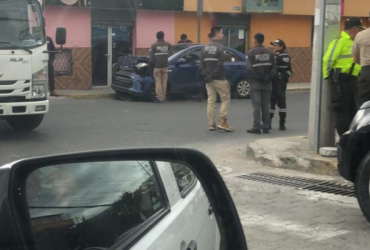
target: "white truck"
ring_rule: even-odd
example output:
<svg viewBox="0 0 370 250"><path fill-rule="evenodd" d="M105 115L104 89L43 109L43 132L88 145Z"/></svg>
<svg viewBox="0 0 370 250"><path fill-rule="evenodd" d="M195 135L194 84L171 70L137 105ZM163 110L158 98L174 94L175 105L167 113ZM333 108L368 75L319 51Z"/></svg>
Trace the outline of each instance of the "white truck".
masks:
<svg viewBox="0 0 370 250"><path fill-rule="evenodd" d="M25 131L33 130L39 126L49 109L48 92L48 65L49 53L56 53L47 51L47 42L45 30L45 21L42 7L38 0L0 0L0 120L6 120L10 126L16 130ZM64 28L57 28L56 43L60 45L64 45L66 38L66 33Z"/></svg>

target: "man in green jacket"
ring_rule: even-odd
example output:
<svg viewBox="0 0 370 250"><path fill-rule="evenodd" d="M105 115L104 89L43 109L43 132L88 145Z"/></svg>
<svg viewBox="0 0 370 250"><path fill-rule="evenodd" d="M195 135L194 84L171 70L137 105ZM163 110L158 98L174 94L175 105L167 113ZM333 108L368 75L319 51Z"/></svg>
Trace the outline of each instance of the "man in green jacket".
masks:
<svg viewBox="0 0 370 250"><path fill-rule="evenodd" d="M356 89L357 77L361 70L361 66L355 63L352 54L352 48L355 37L358 33L364 29L362 25L361 19L354 17L348 19L345 23L345 31L342 31L340 35L336 39L331 42L323 59L323 77L331 82L332 86L332 103L334 115L334 121L336 130L339 136L341 135L349 129L350 124L356 113L357 109L356 104L357 98Z"/></svg>

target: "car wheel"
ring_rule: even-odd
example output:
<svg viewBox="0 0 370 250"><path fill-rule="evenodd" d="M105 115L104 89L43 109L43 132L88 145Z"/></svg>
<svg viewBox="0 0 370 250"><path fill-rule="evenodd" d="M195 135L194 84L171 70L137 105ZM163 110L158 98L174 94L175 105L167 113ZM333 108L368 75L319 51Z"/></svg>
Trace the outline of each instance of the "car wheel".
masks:
<svg viewBox="0 0 370 250"><path fill-rule="evenodd" d="M361 163L357 171L357 173L355 183L355 190L358 202L361 209L364 215L369 222L370 222L370 151L364 158Z"/></svg>
<svg viewBox="0 0 370 250"><path fill-rule="evenodd" d="M238 82L235 87L235 97L239 99L243 99L250 98L250 84L248 80L244 79L243 79L239 81Z"/></svg>
<svg viewBox="0 0 370 250"><path fill-rule="evenodd" d="M116 91L116 98L121 101L132 101L134 100L133 97L132 98L129 94Z"/></svg>
<svg viewBox="0 0 370 250"><path fill-rule="evenodd" d="M173 99L171 93L170 84L168 83L167 85L166 98L167 101L171 101Z"/></svg>
<svg viewBox="0 0 370 250"><path fill-rule="evenodd" d="M24 132L33 130L39 126L43 120L44 116L44 114L40 114L36 115L28 115L10 116L7 120L8 124L15 130Z"/></svg>
<svg viewBox="0 0 370 250"><path fill-rule="evenodd" d="M156 91L155 84L152 84L150 87L148 99L148 101L153 102L155 101L156 97Z"/></svg>
<svg viewBox="0 0 370 250"><path fill-rule="evenodd" d="M155 84L152 84L150 88L148 99L148 101L153 102L155 101L156 97L156 91ZM166 99L168 101L170 101L172 98L170 91L170 87L169 83L167 84Z"/></svg>

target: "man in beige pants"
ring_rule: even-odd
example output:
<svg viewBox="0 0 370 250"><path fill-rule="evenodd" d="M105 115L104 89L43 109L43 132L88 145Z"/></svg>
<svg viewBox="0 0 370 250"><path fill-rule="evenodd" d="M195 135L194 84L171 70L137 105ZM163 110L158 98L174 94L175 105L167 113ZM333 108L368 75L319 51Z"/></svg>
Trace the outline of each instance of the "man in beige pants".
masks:
<svg viewBox="0 0 370 250"><path fill-rule="evenodd" d="M224 71L225 51L225 47L220 42L223 38L223 32L221 27L213 27L209 36L211 40L209 44L203 49L201 57L201 71L205 78L206 87L208 98L208 103L207 112L209 124L209 130L214 131L218 129L230 132L234 130L227 122L227 117L230 104L230 87L229 83L226 79L226 76ZM216 122L215 113L217 94L219 95L221 100L220 117L218 126L216 128Z"/></svg>
<svg viewBox="0 0 370 250"><path fill-rule="evenodd" d="M150 62L153 68L154 68L154 72L153 72L156 85L156 95L155 102L161 103L166 101L168 74L168 59L172 52L172 45L164 40L164 32L160 30L157 34L157 43L152 44L150 54Z"/></svg>

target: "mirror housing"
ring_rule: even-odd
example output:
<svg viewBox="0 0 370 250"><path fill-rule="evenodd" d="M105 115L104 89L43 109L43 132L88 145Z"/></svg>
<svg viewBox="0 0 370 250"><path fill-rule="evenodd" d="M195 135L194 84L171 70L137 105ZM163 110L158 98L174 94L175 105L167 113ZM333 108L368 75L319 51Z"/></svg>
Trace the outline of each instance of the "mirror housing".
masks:
<svg viewBox="0 0 370 250"><path fill-rule="evenodd" d="M58 27L56 30L56 44L60 45L62 46L66 44L66 29L61 27Z"/></svg>
<svg viewBox="0 0 370 250"><path fill-rule="evenodd" d="M8 187L8 192L4 193L0 193L0 235L2 235L1 229L6 227L13 218L16 222L18 234L24 235L25 241L30 242L34 241L31 227L31 223L28 212L28 208L26 194L26 181L30 173L38 169L49 166L82 163L122 161L164 161L178 163L186 165L195 175L201 184L212 206L220 232L222 241L226 249L234 249L247 250L247 245L243 229L236 208L229 192L223 180L216 167L208 157L198 151L187 149L164 149L156 148L154 149L143 149L113 150L86 152L52 156L28 159L15 162L0 168L0 186L4 185ZM11 218L1 218L5 209L10 209L13 216L8 216Z"/></svg>
<svg viewBox="0 0 370 250"><path fill-rule="evenodd" d="M183 65L187 63L187 60L183 58L181 58L176 62L176 66L179 67L181 65Z"/></svg>

